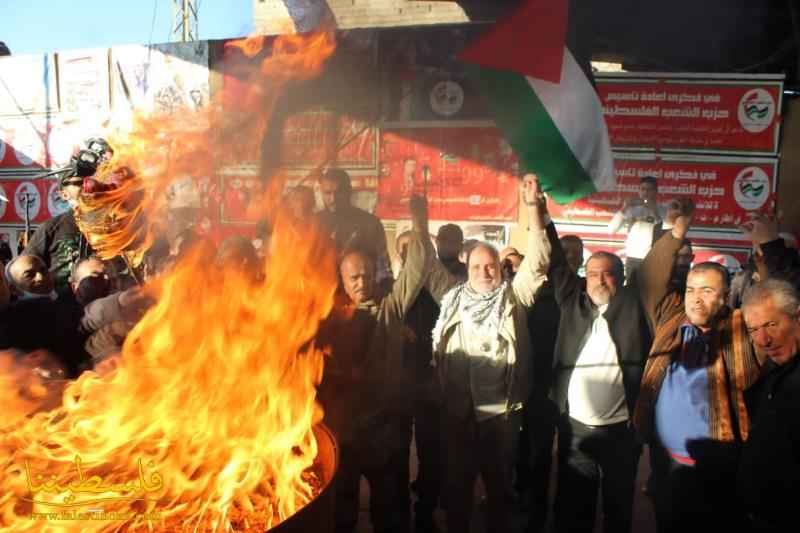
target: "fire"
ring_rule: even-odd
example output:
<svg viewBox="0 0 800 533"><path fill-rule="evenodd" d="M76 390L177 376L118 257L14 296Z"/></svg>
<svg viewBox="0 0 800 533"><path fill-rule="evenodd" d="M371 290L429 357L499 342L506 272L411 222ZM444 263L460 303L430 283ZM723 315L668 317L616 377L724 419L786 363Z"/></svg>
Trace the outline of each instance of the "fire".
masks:
<svg viewBox="0 0 800 533"><path fill-rule="evenodd" d="M10 352L0 352L0 403L4 408L4 415L3 420L0 424L0 431L16 424L37 410L58 404L60 388L58 378L63 377L63 369L45 353L41 351L32 353L20 358L17 354Z"/></svg>
<svg viewBox="0 0 800 533"><path fill-rule="evenodd" d="M312 489L304 474L316 457L316 443L310 430L321 414L315 406L315 387L321 377L324 356L310 344L320 320L330 311L336 282L332 252L322 239L297 232L279 217L273 240L273 251L266 282L256 283L240 272L220 272L211 256L200 249L183 263L158 287L158 301L128 337L118 368L103 376L87 372L65 389L62 408L37 414L12 432L0 435L0 456L3 460L3 491L0 495L1 531L19 531L20 524L31 523L31 513L59 512L68 495L79 502L124 496L147 497L147 501L113 501L90 505L108 512L158 512L163 522L149 523L158 531L165 524L180 524L186 529L228 530L234 515L266 509L266 528L285 518L311 499ZM82 493L75 491L31 494L26 464L33 474L56 475L62 485L76 479L75 458L79 455L86 477L100 475L104 486L117 486L138 478L139 461L146 465L146 479L156 472L164 485L159 491ZM119 522L77 522L49 523L67 530L94 531L114 530ZM145 529L149 521L135 517L129 523L130 529Z"/></svg>
<svg viewBox="0 0 800 533"><path fill-rule="evenodd" d="M128 336L117 366L106 373L87 372L64 389L61 407L29 415L47 396L40 381L32 380L27 392L14 389L19 377L11 364L0 357L0 397L13 414L0 433L0 464L3 472L0 495L0 531L217 531L266 530L291 515L313 498L316 443L311 427L323 416L314 399L323 368L323 355L312 343L320 321L331 311L336 283L334 251L314 228L297 229L281 211L275 211L269 259L262 265L263 282L239 271L221 271L211 251L201 246L148 289L156 303ZM330 33L308 37L290 36L277 42L253 79L259 112L226 119L215 102L203 116L191 120L210 126L190 132L174 117L139 117L129 137L112 138L115 154L102 173L103 181L118 180L119 187L82 203L79 217L82 228L91 233L93 246L106 258L125 251L135 263L163 228L164 193L177 179L213 172L221 152L237 157L256 155L279 90L291 79L313 76L334 49Z"/></svg>
<svg viewBox="0 0 800 533"><path fill-rule="evenodd" d="M306 80L318 75L335 49L333 32L305 35L284 35L269 42L269 48L265 48L267 38L255 37L227 43L229 48L241 50L249 57L268 51L258 67L236 68L236 74L246 88L236 106L237 110L224 109L220 93L204 110L188 115L172 115L136 116L130 130L112 133L109 140L115 151L114 156L98 170L98 181L117 186L115 190L81 199L78 222L83 233L89 236L92 246L101 257L108 259L124 253L134 265L138 265L156 235L163 235L168 191L175 182L215 175L220 167L260 161L262 141L279 98L291 82ZM273 208L275 193L282 185L279 179L271 179L271 188L256 204L264 213Z"/></svg>

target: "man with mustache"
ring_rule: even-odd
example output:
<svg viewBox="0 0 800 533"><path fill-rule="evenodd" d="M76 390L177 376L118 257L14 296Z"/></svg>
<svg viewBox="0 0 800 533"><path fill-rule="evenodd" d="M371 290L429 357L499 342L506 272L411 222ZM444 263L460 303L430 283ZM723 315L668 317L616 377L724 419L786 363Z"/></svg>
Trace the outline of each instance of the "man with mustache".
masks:
<svg viewBox="0 0 800 533"><path fill-rule="evenodd" d="M325 410L325 422L335 434L340 447L340 465L337 473L335 531L339 533L352 533L358 522L360 477L365 477L370 487L370 517L375 533L406 533L410 525L409 467L409 451L412 429L412 382L409 370L403 363L403 332L404 320L430 275L435 255L428 231L426 199L414 196L410 203L413 227L408 243L405 264L388 292L384 293L376 278L376 260L370 252L357 249L344 249L339 260L341 287L331 316L321 325L317 340L321 346L330 346L331 356L326 362L324 376L319 388L319 398Z"/></svg>
<svg viewBox="0 0 800 533"><path fill-rule="evenodd" d="M595 252L585 264L585 281L575 271L576 262L569 262L553 224L547 227L552 253L548 277L553 286L556 301L560 308L560 318L554 354L551 399L555 405L558 431L558 476L555 506L555 527L558 532L594 532L598 491L602 487L604 525L605 533L630 532L634 487L640 448L630 423L651 338L646 316L640 301L640 285L637 278L625 286L624 266L620 258L610 252Z"/></svg>
<svg viewBox="0 0 800 533"><path fill-rule="evenodd" d="M726 304L729 287L727 269L716 263L700 263L690 268L683 291L671 283L672 271L655 267L674 263L683 245L690 220L686 215L677 218L674 229L659 239L641 266L648 276L642 280L648 289L644 303L656 332L643 378L634 420L637 430L649 445L654 467L656 521L660 532L692 530L699 523L714 523L720 529L738 530L745 518L735 500L735 478L739 445L747 439L750 426L743 395L745 390L756 381L761 364L747 338L746 326L740 311L732 311ZM776 245L777 233L769 230L772 225L760 217L752 223L752 238L769 255L783 253L782 247ZM768 264L782 263L776 258L770 258Z"/></svg>
<svg viewBox="0 0 800 533"><path fill-rule="evenodd" d="M748 439L742 451L738 474L739 493L748 511L754 531L767 532L790 531L796 522L795 500L800 490L800 382L800 366L797 355L800 345L800 299L792 284L784 280L768 279L747 289L743 297L742 309L748 333L757 353L765 360L758 381L745 395L751 426Z"/></svg>
<svg viewBox="0 0 800 533"><path fill-rule="evenodd" d="M513 281L503 281L499 253L489 243L479 243L470 249L467 258L468 281L454 284L452 276L440 275L445 267L435 264L426 286L435 300L442 294L439 318L433 331L433 358L442 393L442 432L446 468L444 498L447 514L447 531L457 533L470 531L475 480L481 475L487 494L488 510L487 531L501 533L511 531L509 522L512 466L521 420L522 405L529 397L531 382L532 344L527 324L528 314L545 279L549 246L544 230L545 202L536 175L524 176L521 193L528 210L529 225L526 257Z"/></svg>

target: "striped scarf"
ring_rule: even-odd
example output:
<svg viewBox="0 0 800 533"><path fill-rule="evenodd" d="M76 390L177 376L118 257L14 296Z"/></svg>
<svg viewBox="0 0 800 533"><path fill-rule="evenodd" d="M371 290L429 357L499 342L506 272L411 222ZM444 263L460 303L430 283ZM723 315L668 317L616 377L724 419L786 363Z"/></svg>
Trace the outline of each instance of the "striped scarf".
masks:
<svg viewBox="0 0 800 533"><path fill-rule="evenodd" d="M758 377L761 366L748 339L743 318L740 310L731 311L727 306L721 312L721 316L711 336L709 354L711 359L707 367L709 388L710 424L710 435L712 439L725 442L747 439L750 425L742 393L753 384ZM648 443L654 437L654 409L668 365L680 356L683 348L682 325L687 321L682 298L675 293L667 296L661 307L663 311L657 326L652 347L644 372L634 417L634 425Z"/></svg>

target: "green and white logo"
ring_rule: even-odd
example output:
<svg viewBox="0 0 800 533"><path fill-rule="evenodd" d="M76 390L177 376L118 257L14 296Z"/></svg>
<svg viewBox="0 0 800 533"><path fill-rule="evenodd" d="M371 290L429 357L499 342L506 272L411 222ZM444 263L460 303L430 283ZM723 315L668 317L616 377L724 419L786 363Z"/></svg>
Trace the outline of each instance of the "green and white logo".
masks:
<svg viewBox="0 0 800 533"><path fill-rule="evenodd" d="M738 174L734 181L734 196L735 200L739 206L746 210L757 210L766 202L770 194L770 180L765 171L758 167L747 167Z"/></svg>
<svg viewBox="0 0 800 533"><path fill-rule="evenodd" d="M767 129L772 123L775 116L776 108L775 102L771 94L765 90L760 88L756 88L745 93L740 100L738 108L738 118L740 123L745 130L751 133L758 133Z"/></svg>

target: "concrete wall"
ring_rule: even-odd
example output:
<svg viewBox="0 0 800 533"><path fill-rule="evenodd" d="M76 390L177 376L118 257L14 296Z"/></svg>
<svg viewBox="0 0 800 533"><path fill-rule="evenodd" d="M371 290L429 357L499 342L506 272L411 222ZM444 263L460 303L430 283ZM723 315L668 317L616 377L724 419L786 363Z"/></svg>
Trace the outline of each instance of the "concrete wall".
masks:
<svg viewBox="0 0 800 533"><path fill-rule="evenodd" d="M317 0L254 0L253 11L256 33L269 34L283 33L294 29L298 31L307 31L317 26L321 17L325 16L329 9L339 29L346 29L372 27L386 27L467 22L470 20L457 2L446 1L370 0L328 0L324 3Z"/></svg>

